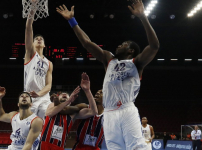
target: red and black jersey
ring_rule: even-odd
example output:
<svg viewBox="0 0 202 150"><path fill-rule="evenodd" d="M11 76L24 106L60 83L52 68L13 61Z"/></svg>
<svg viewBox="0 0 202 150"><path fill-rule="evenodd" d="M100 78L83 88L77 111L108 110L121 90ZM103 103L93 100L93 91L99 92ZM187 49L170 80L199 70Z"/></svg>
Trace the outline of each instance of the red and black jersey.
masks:
<svg viewBox="0 0 202 150"><path fill-rule="evenodd" d="M72 120L70 116L68 115L64 115L58 114L54 116L50 118L51 117L46 116L45 123L45 124L42 131L41 136L41 141L39 145L39 148L40 150L41 142L45 142L53 144L59 147L64 148L66 141L66 139L70 130L72 126Z"/></svg>
<svg viewBox="0 0 202 150"><path fill-rule="evenodd" d="M89 118L81 121L81 122L78 127L77 132L77 137L76 141L77 141L73 148L73 150L75 150L77 146L77 145L81 144L84 145L88 145L94 147L101 147L102 142L104 137L103 124L103 115L96 115L94 116Z"/></svg>

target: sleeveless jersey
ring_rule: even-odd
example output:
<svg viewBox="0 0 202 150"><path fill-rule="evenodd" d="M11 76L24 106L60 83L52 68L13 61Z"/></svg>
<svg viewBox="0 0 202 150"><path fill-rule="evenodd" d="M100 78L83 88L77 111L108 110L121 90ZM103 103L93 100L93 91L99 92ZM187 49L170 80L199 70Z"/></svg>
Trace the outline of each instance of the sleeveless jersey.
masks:
<svg viewBox="0 0 202 150"><path fill-rule="evenodd" d="M139 92L140 88L140 80L137 68L133 62L134 59L128 60L123 60L113 59L109 62L105 77L103 87L103 106L106 108L115 107L125 103L131 102L135 102L135 100Z"/></svg>
<svg viewBox="0 0 202 150"><path fill-rule="evenodd" d="M46 116L45 123L45 124L42 131L41 137L41 141L39 145L39 149L41 149L41 147L40 146L42 141L53 144L59 147L64 148L66 143L66 139L70 130L72 126L72 120L70 116L68 115L64 115L58 114L54 116L50 118L51 117Z"/></svg>
<svg viewBox="0 0 202 150"><path fill-rule="evenodd" d="M38 92L42 90L45 86L46 76L47 72L49 69L50 63L48 59L44 57L45 58L41 58L37 52L36 51L34 55L28 63L24 64L24 91L29 92L33 91ZM44 99L50 99L49 93L48 93L42 97L44 97ZM35 100L36 99L33 99L33 103Z"/></svg>
<svg viewBox="0 0 202 150"><path fill-rule="evenodd" d="M101 147L102 142L104 137L103 124L103 115L96 115L81 121L81 122L78 127L77 132L77 141L73 148L73 150L76 149L77 145L80 144L96 147Z"/></svg>
<svg viewBox="0 0 202 150"><path fill-rule="evenodd" d="M32 115L25 119L21 120L20 119L20 114L18 113L15 115L14 115L11 121L12 129L13 133L12 131L10 138L12 141L11 146L8 146L12 148L10 149L21 149L23 148L26 141L26 139L30 130L31 124L34 119L38 117L33 113ZM32 149L30 150L36 150L38 146L40 139L40 135L35 141L33 144Z"/></svg>
<svg viewBox="0 0 202 150"><path fill-rule="evenodd" d="M147 125L144 129L143 125L142 128L143 137L144 137L146 141L150 139L151 138L151 134L150 125L148 123Z"/></svg>

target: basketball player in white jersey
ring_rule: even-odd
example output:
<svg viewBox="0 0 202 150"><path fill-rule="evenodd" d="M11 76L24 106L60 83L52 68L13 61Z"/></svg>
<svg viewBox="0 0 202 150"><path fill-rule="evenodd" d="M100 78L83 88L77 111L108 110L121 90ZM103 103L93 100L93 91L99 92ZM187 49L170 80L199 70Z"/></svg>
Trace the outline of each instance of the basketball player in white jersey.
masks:
<svg viewBox="0 0 202 150"><path fill-rule="evenodd" d="M25 51L24 70L24 91L29 92L30 94L33 98L33 104L31 108L32 112L33 112L38 116L42 118L44 118L46 109L51 102L50 101L49 91L51 90L52 82L52 74L53 66L51 62L43 55L43 50L45 46L44 37L40 35L36 35L33 39L33 30L32 26L33 22L33 19L27 19L25 33L25 47L26 53ZM35 13L37 11L35 10L31 10L31 13Z"/></svg>
<svg viewBox="0 0 202 150"><path fill-rule="evenodd" d="M135 0L132 6L128 6L133 15L137 16L141 21L143 25L147 35L147 39L149 43L141 54L139 47L135 42L129 41L123 42L116 50L116 56L112 55L111 52L101 49L97 44L93 43L83 30L79 27L74 16L74 5L71 9L71 11L68 10L64 4L55 10L64 17L69 23L73 29L76 35L82 44L84 48L94 56L95 58L103 63L106 71L103 88L103 95L104 115L104 132L107 148L109 150L139 150L146 149L146 144L141 131L141 124L138 111L134 104L134 102L139 92L140 86L140 80L142 76L143 70L153 59L157 53L159 48L159 42L155 32L149 22L149 21L144 13L144 6L141 0Z"/></svg>
<svg viewBox="0 0 202 150"><path fill-rule="evenodd" d="M5 95L6 94L6 90L4 87L0 87L0 121L8 123L11 123L12 127L12 133L10 137L12 141L11 145L8 148L8 150L36 150L38 146L40 140L40 136L39 135L42 129L43 124L43 120L35 115L36 114L32 113L30 108L32 104L32 101L30 95L26 92L22 92L19 97L18 108L19 106L19 112L15 111L9 113L5 113L3 108L2 105L2 99Z"/></svg>
<svg viewBox="0 0 202 150"><path fill-rule="evenodd" d="M147 124L148 121L146 117L143 117L142 120L142 130L143 136L145 139L146 144L147 142L147 150L152 150L152 146L151 143L155 136L153 127L151 125Z"/></svg>

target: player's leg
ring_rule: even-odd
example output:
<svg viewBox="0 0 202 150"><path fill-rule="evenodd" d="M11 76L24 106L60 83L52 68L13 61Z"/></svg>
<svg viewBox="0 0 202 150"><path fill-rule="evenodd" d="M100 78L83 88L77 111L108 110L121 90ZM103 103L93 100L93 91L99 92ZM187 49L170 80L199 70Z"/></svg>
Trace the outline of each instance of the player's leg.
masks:
<svg viewBox="0 0 202 150"><path fill-rule="evenodd" d="M38 109L39 106L41 102L39 98L37 100L33 102L31 107L31 111L37 115Z"/></svg>
<svg viewBox="0 0 202 150"><path fill-rule="evenodd" d="M133 105L124 109L123 108L122 115L124 115L120 118L122 118L122 125L123 137L126 145L125 149L128 150L146 150L147 145L144 138L143 137L141 128L141 124L139 114L137 108Z"/></svg>
<svg viewBox="0 0 202 150"><path fill-rule="evenodd" d="M104 133L106 144L108 150L124 150L125 148L125 143L124 143L122 131L120 125L120 119L119 112L117 109L116 111L106 112L104 112Z"/></svg>

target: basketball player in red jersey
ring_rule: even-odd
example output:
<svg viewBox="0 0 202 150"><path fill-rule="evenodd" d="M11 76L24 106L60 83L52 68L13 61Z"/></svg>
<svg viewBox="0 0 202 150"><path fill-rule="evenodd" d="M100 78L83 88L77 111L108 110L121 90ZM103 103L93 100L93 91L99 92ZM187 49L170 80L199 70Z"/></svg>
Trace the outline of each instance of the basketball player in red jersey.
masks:
<svg viewBox="0 0 202 150"><path fill-rule="evenodd" d="M97 114L97 109L96 104L90 90L90 81L88 75L85 73L83 73L82 76L81 84L80 85L81 87L84 91L87 97L89 102L90 108L85 108L81 109L78 113L72 114L71 109L75 109L71 106L66 106L68 105L76 98L78 93L79 93L80 89L78 86L69 98L65 93L63 93L59 95L59 99L62 103L56 106L55 107L53 103L49 105L48 110L47 108L46 115L45 124L42 131L41 138L41 142L40 142L38 150L64 150L64 148L67 136L70 130L73 123L76 119L83 119L88 118ZM62 114L58 113L63 110L64 107L67 114L63 114L66 112L62 112ZM55 95L53 99L53 101L57 101L58 97Z"/></svg>
<svg viewBox="0 0 202 150"><path fill-rule="evenodd" d="M140 80L144 69L153 59L157 53L159 48L159 42L156 34L144 12L144 6L141 0L130 0L133 2L132 6L127 6L132 13L134 15L141 20L147 35L148 44L144 50L140 54L140 48L135 42L131 41L126 41L117 47L115 57L111 52L101 49L97 44L93 43L87 35L79 26L74 16L74 5L71 9L71 11L68 10L64 4L55 10L60 14L67 20L74 31L79 40L85 49L89 52L98 60L103 63L106 71L103 87L103 95L104 117L104 132L106 144L108 150L124 150L122 149L131 150L142 150L146 148L146 144L141 131L141 126L138 109L134 104L135 100L138 95L141 86Z"/></svg>
<svg viewBox="0 0 202 150"><path fill-rule="evenodd" d="M32 112L33 112L38 116L42 118L44 118L46 109L51 102L50 101L49 91L51 90L52 82L52 74L53 66L51 62L43 55L43 50L45 46L45 42L43 36L41 35L37 35L33 38L33 26L32 28L33 23L33 19L27 19L25 33L25 49L24 70L24 91L29 92L30 94L33 98L33 104L31 108ZM33 9L36 7L31 7L31 14L35 14L36 10ZM35 0L31 0L33 1L33 3L38 1Z"/></svg>
<svg viewBox="0 0 202 150"><path fill-rule="evenodd" d="M91 117L81 121L78 127L77 131L77 135L76 142L72 150L100 150L101 145L104 138L103 125L103 113L104 109L102 104L103 96L102 90L100 90L96 93L95 97L95 101L97 106L98 111L98 115L95 115Z"/></svg>

